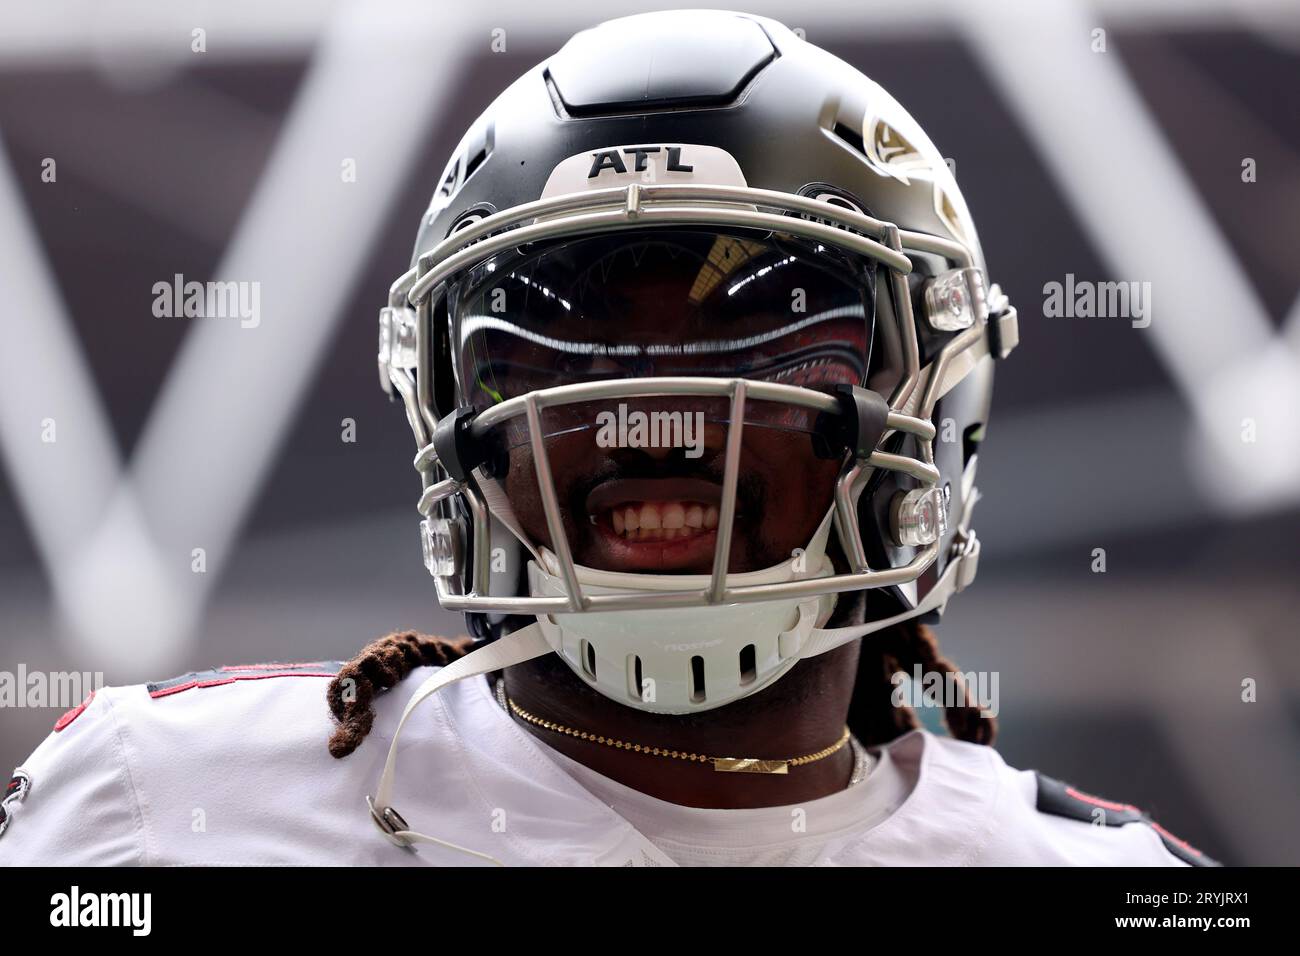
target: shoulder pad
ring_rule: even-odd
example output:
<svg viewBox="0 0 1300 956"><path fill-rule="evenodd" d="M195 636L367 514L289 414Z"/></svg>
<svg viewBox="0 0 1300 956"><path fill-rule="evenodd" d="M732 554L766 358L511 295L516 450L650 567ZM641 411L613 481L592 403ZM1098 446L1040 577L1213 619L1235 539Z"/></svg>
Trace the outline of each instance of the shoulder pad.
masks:
<svg viewBox="0 0 1300 956"><path fill-rule="evenodd" d="M1037 811L1094 824L1100 823L1111 827L1137 822L1149 824L1160 837L1169 852L1192 866L1222 866L1185 841L1173 835L1136 806L1106 800L1083 792L1061 781L1035 771L1037 782Z"/></svg>
<svg viewBox="0 0 1300 956"><path fill-rule="evenodd" d="M206 671L192 672L166 680L148 683L146 687L151 698L161 698L194 688L218 686L246 680L260 680L281 677L335 677L343 665L342 661L321 661L317 662L277 662L258 664L226 666Z"/></svg>

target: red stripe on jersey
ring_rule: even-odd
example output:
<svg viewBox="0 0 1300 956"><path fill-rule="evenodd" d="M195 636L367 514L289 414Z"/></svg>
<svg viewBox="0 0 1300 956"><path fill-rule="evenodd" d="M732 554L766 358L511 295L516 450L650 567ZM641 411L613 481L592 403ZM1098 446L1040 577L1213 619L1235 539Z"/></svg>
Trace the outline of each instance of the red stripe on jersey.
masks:
<svg viewBox="0 0 1300 956"><path fill-rule="evenodd" d="M1125 810L1130 811L1141 812L1139 808L1129 804L1125 804L1108 801L1079 791L1072 787L1067 787L1066 791L1069 795L1085 802L1092 803L1104 808L1119 811Z"/></svg>
<svg viewBox="0 0 1300 956"><path fill-rule="evenodd" d="M95 692L93 689L80 704L64 713L56 722L53 728L54 732L58 732L63 730L77 718L89 705L93 699Z"/></svg>

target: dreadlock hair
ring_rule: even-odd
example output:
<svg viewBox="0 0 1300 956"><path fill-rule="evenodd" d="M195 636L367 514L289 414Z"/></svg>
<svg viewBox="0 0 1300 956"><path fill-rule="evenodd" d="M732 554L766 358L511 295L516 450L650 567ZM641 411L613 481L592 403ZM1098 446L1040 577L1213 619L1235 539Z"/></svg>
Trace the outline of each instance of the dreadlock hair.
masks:
<svg viewBox="0 0 1300 956"><path fill-rule="evenodd" d="M370 732L374 719L373 701L376 694L389 690L417 668L423 666L444 666L465 655L472 647L472 638L445 639L410 631L397 631L373 641L341 669L328 686L327 700L337 726L329 739L328 748L332 757L341 758L352 753Z"/></svg>
<svg viewBox="0 0 1300 956"><path fill-rule="evenodd" d="M958 692L956 700L943 706L943 721L951 736L970 743L992 745L997 731L997 718L984 715L956 665L942 654L936 637L930 627L914 619L908 619L862 638L857 676L847 720L850 730L866 747L885 743L920 725L912 707L894 702L898 673L912 677L918 664L923 676L935 673L952 680Z"/></svg>
<svg viewBox="0 0 1300 956"><path fill-rule="evenodd" d="M944 707L944 722L953 738L977 744L991 745L996 734L996 719L981 712L955 665L941 654L937 641L930 627L910 619L863 638L847 724L861 743L869 747L887 742L920 725L910 706L894 704L895 673L912 674L919 663L923 674L936 672L953 677L961 699ZM411 631L393 632L371 643L340 670L327 689L327 699L337 725L327 744L331 755L338 759L350 755L362 742L374 725L373 697L391 688L420 666L444 666L468 653L475 645L470 637L447 639ZM861 613L861 607L845 611Z"/></svg>

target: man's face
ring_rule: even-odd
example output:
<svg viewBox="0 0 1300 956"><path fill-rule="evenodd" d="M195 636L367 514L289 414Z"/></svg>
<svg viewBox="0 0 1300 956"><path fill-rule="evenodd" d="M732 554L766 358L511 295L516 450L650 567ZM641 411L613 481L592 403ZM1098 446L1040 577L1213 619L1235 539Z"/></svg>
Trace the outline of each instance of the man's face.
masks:
<svg viewBox="0 0 1300 956"><path fill-rule="evenodd" d="M714 242L708 257L695 258L669 248L621 250L588 268L601 275L598 291L579 282L564 287L536 272L516 276L515 300L526 286L530 311L537 310L536 297L567 304L549 313L542 336L496 335L478 342L478 353L491 351L490 373L479 377L482 391L515 394L568 382L669 375L723 377L743 375L821 390L839 382L857 383L865 350L866 324L861 309L842 309L848 286L831 290L838 303L811 287L799 294L790 284L818 279L813 269L765 269L759 261L737 268L726 261L735 252ZM565 530L576 563L608 572L710 573L716 547L730 409L728 397L673 396L593 401L541 409L542 430ZM749 401L745 414L729 570L752 571L779 564L807 545L828 510L844 455L817 443L811 432L816 413L785 404ZM503 428L509 466L502 483L518 520L531 538L555 550L543 508L526 423L518 418ZM724 276L713 280L713 295L726 298L727 310L707 308L700 293L705 268ZM593 351L574 344L594 341L635 349ZM846 314L804 321L829 309ZM512 285L503 283L509 308Z"/></svg>
<svg viewBox="0 0 1300 956"><path fill-rule="evenodd" d="M687 458L682 448L603 448L597 441L598 430L590 428L547 439L547 451L568 537L577 563L600 570L617 571L707 573L712 569L724 472L726 423L705 422L699 458ZM808 435L757 427L745 427L729 566L732 571L752 571L787 560L796 548L805 547L830 504L833 481L839 469L838 460L815 459ZM553 547L544 516L530 446L521 444L511 451L506 491L528 535ZM626 401L627 417L634 422L636 413L686 416L718 409L715 401L694 399L635 399Z"/></svg>

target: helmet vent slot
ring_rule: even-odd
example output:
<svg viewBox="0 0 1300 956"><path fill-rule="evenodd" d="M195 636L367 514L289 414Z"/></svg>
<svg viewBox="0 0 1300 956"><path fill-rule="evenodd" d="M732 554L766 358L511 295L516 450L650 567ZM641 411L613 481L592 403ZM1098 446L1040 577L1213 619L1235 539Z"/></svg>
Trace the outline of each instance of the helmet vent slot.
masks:
<svg viewBox="0 0 1300 956"><path fill-rule="evenodd" d="M468 180L487 158L489 154L488 146L484 145L470 161L466 168L465 180Z"/></svg>
<svg viewBox="0 0 1300 956"><path fill-rule="evenodd" d="M739 656L740 678L740 683L743 687L753 682L756 676L756 652L755 645L749 643L741 651Z"/></svg>
<svg viewBox="0 0 1300 956"><path fill-rule="evenodd" d="M584 638L581 642L581 651L582 663L585 674L592 680L596 680L596 657L594 645Z"/></svg>
<svg viewBox="0 0 1300 956"><path fill-rule="evenodd" d="M697 655L691 658L690 664L691 668L690 693L690 699L692 703L703 703L706 699L704 661L701 656Z"/></svg>
<svg viewBox="0 0 1300 956"><path fill-rule="evenodd" d="M841 122L835 122L831 130L833 134L863 157L867 156L863 138L860 133Z"/></svg>
<svg viewBox="0 0 1300 956"><path fill-rule="evenodd" d="M644 695L643 671L641 658L637 655L629 655L628 659L629 681L629 692L634 699L642 699Z"/></svg>

